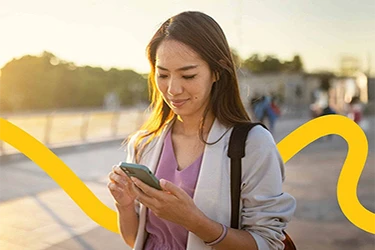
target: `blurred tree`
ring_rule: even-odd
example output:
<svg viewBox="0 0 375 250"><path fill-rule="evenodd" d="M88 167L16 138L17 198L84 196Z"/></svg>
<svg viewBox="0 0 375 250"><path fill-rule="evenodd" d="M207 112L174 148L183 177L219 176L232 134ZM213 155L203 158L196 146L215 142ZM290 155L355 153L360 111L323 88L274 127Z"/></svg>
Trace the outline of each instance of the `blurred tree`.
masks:
<svg viewBox="0 0 375 250"><path fill-rule="evenodd" d="M258 73L266 73L289 72L303 72L303 64L300 55L295 55L291 61L287 61L283 62L276 57L272 55L266 55L262 57L257 54L254 54L248 58L243 62L243 66L249 70L253 73L257 74Z"/></svg>
<svg viewBox="0 0 375 250"><path fill-rule="evenodd" d="M40 56L32 56L28 55L18 59L14 59L8 63L1 69L0 84L0 112L9 112L63 108L88 107L101 107L103 103L105 95L111 91L115 91L119 96L123 105L132 105L147 99L147 80L142 76L131 70L124 70L112 69L106 72L102 68L89 66L79 67L70 62L66 62L61 60L51 53L47 52L43 52Z"/></svg>
<svg viewBox="0 0 375 250"><path fill-rule="evenodd" d="M268 55L268 56L265 57L265 59L262 64L263 68L263 72L281 72L283 69L283 65L276 57Z"/></svg>
<svg viewBox="0 0 375 250"><path fill-rule="evenodd" d="M243 62L243 66L249 70L254 73L260 73L264 72L263 65L263 63L260 58L258 54L254 54Z"/></svg>
<svg viewBox="0 0 375 250"><path fill-rule="evenodd" d="M18 60L13 60L4 66L2 70L0 98L7 103L7 107L11 110L23 110L31 108L39 109L42 107L52 105L53 99L51 95L55 86L55 82L51 82L52 79L48 73L52 68L50 61L51 54L46 54L46 57L41 57L25 56Z"/></svg>
<svg viewBox="0 0 375 250"><path fill-rule="evenodd" d="M303 70L303 64L300 56L299 55L295 55L292 60L293 61L287 61L284 63L284 67L285 71L292 72L302 72Z"/></svg>

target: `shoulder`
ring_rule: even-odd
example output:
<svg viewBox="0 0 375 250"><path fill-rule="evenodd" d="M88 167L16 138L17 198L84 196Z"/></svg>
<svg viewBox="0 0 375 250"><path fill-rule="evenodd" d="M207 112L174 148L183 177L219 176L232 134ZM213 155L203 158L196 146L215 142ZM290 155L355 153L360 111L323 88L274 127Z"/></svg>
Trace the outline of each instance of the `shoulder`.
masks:
<svg viewBox="0 0 375 250"><path fill-rule="evenodd" d="M146 130L139 130L130 135L129 136L127 140L127 143L126 143L128 147L134 147L135 144L138 139L139 138L143 137L145 138L142 140L147 140L148 136L144 137L144 136L148 133L147 132Z"/></svg>
<svg viewBox="0 0 375 250"><path fill-rule="evenodd" d="M136 162L135 157L136 151L135 149L138 139L143 136L147 134L147 131L145 130L140 130L135 132L128 137L123 145L125 154L126 156L126 161L135 163ZM146 141L148 137L147 135L145 138L143 138L141 143Z"/></svg>
<svg viewBox="0 0 375 250"><path fill-rule="evenodd" d="M247 172L257 173L259 174L268 172L269 173L273 173L278 176L280 176L283 181L285 177L284 174L284 165L276 144L272 135L268 130L263 127L258 125L252 128L247 137L244 164L248 166L244 171Z"/></svg>
<svg viewBox="0 0 375 250"><path fill-rule="evenodd" d="M265 155L275 155L277 158L278 152L273 136L267 129L260 125L256 125L251 128L251 130L247 133L247 137L241 139L245 139L245 159L251 160L253 157L258 158ZM240 133L241 129L239 129L238 134L235 135L232 140L240 140L239 136L240 137L245 135ZM228 142L229 144L231 140L229 138L232 137L233 129L231 130L231 136L228 135ZM240 143L235 141L234 141L234 144Z"/></svg>
<svg viewBox="0 0 375 250"><path fill-rule="evenodd" d="M249 132L247 136L247 141L246 139L247 146L252 147L258 147L262 148L273 147L275 146L275 142L273 137L271 133L261 125L255 125Z"/></svg>
<svg viewBox="0 0 375 250"><path fill-rule="evenodd" d="M263 147L270 147L275 146L275 142L272 135L266 128L261 125L255 124L250 130L247 134L247 137L246 137L245 142L246 151L248 151L248 148L258 147L262 148ZM239 140L240 138L245 139L242 137L246 136L246 134L243 133L243 128L240 128L244 125L239 125L240 126L238 129L237 134L234 134L234 131L235 127L231 127L227 132L229 132L226 136L226 144L227 142L229 146L230 141L234 139L234 144L237 144L236 140Z"/></svg>

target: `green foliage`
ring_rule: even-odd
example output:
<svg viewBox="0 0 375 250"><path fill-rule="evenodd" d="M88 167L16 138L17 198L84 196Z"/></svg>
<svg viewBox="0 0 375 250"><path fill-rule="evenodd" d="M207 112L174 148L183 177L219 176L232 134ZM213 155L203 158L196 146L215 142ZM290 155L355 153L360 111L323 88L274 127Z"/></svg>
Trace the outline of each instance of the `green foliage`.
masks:
<svg viewBox="0 0 375 250"><path fill-rule="evenodd" d="M70 62L64 62L49 52L45 52L40 56L33 56L27 55L17 60L15 59L6 64L1 70L0 83L0 112L13 112L31 110L39 110L84 107L100 107L103 105L104 97L107 93L113 91L118 94L121 105L133 105L137 103L147 101L147 80L142 76L131 70L121 70L112 68L108 71L103 70L102 68L89 66L79 67Z"/></svg>
<svg viewBox="0 0 375 250"><path fill-rule="evenodd" d="M290 72L303 72L303 64L301 59L299 55L295 55L291 61L287 61L283 62L277 58L271 55L262 56L255 54L248 58L242 63L243 67L256 74L259 73L267 73Z"/></svg>

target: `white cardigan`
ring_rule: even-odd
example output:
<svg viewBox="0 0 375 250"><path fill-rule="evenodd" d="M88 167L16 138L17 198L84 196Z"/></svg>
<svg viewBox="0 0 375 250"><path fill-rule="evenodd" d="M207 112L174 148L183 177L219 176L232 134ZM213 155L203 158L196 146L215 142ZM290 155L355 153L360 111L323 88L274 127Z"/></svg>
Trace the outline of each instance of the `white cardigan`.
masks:
<svg viewBox="0 0 375 250"><path fill-rule="evenodd" d="M293 215L296 205L294 198L288 194L282 192L282 182L284 178L284 166L271 134L260 126L256 126L249 132L246 144L246 155L242 160L242 178L240 224L242 229L248 231L255 239L259 250L278 249L283 249L282 241L284 237L282 231ZM220 124L216 119L209 133L208 142L213 142L217 140L224 134L223 138L213 145L206 145L193 199L197 207L209 218L230 227L231 211L230 178L230 160L227 155L227 151L231 130ZM147 146L140 163L147 166L154 172L162 149L165 136L172 124L168 124L164 129L161 135ZM147 208L140 203L139 212L139 226L134 250L142 250L147 234L145 230ZM213 249L205 245L203 241L189 231L186 250ZM134 142L136 135L128 142L126 162L135 162L134 151Z"/></svg>

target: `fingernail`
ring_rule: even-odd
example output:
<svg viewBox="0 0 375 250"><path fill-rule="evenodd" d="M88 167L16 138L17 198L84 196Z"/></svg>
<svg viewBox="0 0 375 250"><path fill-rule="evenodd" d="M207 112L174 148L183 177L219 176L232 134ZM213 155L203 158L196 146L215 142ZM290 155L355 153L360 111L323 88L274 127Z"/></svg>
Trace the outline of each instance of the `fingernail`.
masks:
<svg viewBox="0 0 375 250"><path fill-rule="evenodd" d="M160 185L165 185L166 181L165 179L160 179Z"/></svg>

